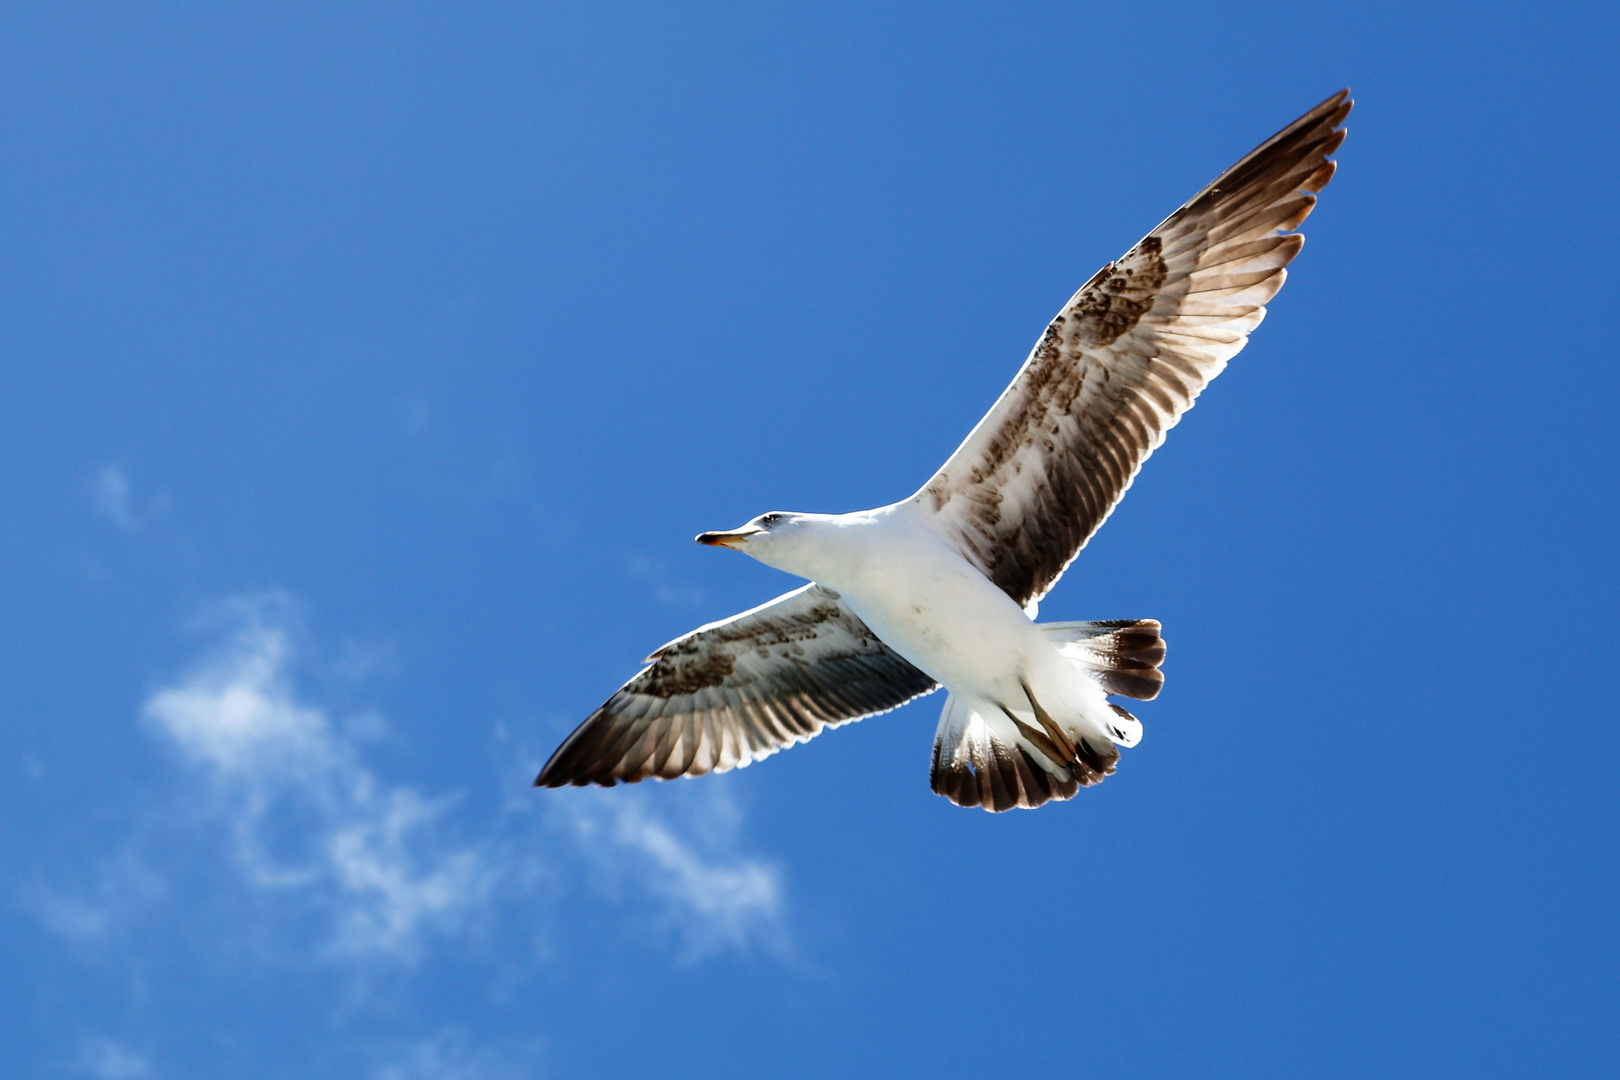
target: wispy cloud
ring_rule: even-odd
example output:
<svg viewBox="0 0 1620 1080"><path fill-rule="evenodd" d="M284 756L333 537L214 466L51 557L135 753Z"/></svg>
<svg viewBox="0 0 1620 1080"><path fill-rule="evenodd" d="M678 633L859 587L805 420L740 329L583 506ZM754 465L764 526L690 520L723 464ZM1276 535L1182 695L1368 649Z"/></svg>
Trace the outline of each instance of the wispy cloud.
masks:
<svg viewBox="0 0 1620 1080"><path fill-rule="evenodd" d="M167 883L141 856L133 843L126 842L118 852L106 858L94 869L95 880L86 887L65 889L52 884L38 874L17 887L17 899L22 910L34 916L51 932L76 945L92 945L121 930L167 891Z"/></svg>
<svg viewBox="0 0 1620 1080"><path fill-rule="evenodd" d="M237 600L225 608L235 625L225 640L177 683L150 696L143 714L149 729L177 751L207 791L202 812L227 827L233 859L248 884L259 889L295 893L325 909L331 920L328 948L339 953L414 959L425 935L451 933L488 898L498 876L479 845L453 840L440 828L445 801L426 798L412 788L383 782L361 759L353 742L337 729L327 711L297 697L291 675L295 654L289 602L274 595Z"/></svg>
<svg viewBox="0 0 1620 1080"><path fill-rule="evenodd" d="M654 809L649 791L630 789L570 791L554 812L554 822L571 834L602 892L613 895L632 890L656 901L658 909L652 925L676 938L682 959L692 962L728 948L744 952L758 948L781 955L788 946L784 890L779 868L768 860L742 854L739 847L740 813L721 788L687 789L680 800L660 799L661 808Z"/></svg>
<svg viewBox="0 0 1620 1080"><path fill-rule="evenodd" d="M519 1040L453 1027L425 1038L407 1013L441 990L446 971L496 987L549 984L553 967L588 952L592 962L651 940L675 962L696 963L726 952L791 958L787 893L779 866L746 850L744 816L720 782L538 792L528 785L535 758L496 727L494 749L511 767L492 779L495 799L427 792L389 776L383 751L399 749L379 711L339 709L332 700L354 696L343 649L323 660L287 597L269 594L238 598L215 608L205 622L210 644L179 674L160 683L132 713L176 765L128 807L126 831L102 850L25 870L11 892L19 907L72 949L90 972L130 971L127 1009L103 1018L123 1031L138 1016L133 1045L90 1034L66 1050L69 1071L116 1080L171 1072L159 1052L194 1053L172 1039L143 971L172 971L182 955L187 1000L217 983L227 994L266 984L297 985L331 1026L322 1043L319 1075L360 1075L382 1080L494 1080L533 1076L543 1056L526 1023Z"/></svg>
<svg viewBox="0 0 1620 1080"><path fill-rule="evenodd" d="M154 1074L146 1056L132 1051L116 1042L102 1037L88 1037L82 1042L74 1071L86 1074L99 1080L137 1080Z"/></svg>
<svg viewBox="0 0 1620 1080"><path fill-rule="evenodd" d="M93 502L95 511L123 532L137 532L153 517L162 512L167 502L162 496L149 499L144 507L137 507L129 478L123 469L116 465L109 465L98 471L93 490Z"/></svg>
<svg viewBox="0 0 1620 1080"><path fill-rule="evenodd" d="M428 1038L386 1048L369 1055L378 1062L371 1073L373 1080L528 1080L536 1075L536 1067L541 1058L539 1045L534 1042L514 1046L492 1045L474 1040L465 1031L450 1029Z"/></svg>
<svg viewBox="0 0 1620 1080"><path fill-rule="evenodd" d="M149 695L140 713L146 730L171 750L181 766L170 809L137 824L119 852L104 859L98 882L75 891L48 886L37 878L18 890L24 907L56 934L82 944L107 938L168 895L165 860L189 845L163 842L165 830L200 830L222 844L234 886L253 895L272 935L280 925L312 959L412 964L436 946L520 916L542 902L559 905L581 889L617 905L629 927L651 927L673 941L680 958L690 962L725 950L783 952L787 941L785 891L779 867L742 849L743 815L719 786L686 789L536 792L526 787L481 826L454 799L390 781L364 756L388 725L374 710L341 716L303 690L298 680L307 651L296 604L278 593L232 599L210 612L216 640L183 674ZM323 929L309 941L306 920L313 911ZM515 766L525 758L504 745Z"/></svg>
<svg viewBox="0 0 1620 1080"><path fill-rule="evenodd" d="M663 560L650 558L644 555L637 555L629 559L627 566L630 574L644 583L658 602L671 608L691 608L701 606L705 600L705 595L701 589L678 579L670 573L667 565Z"/></svg>
<svg viewBox="0 0 1620 1080"><path fill-rule="evenodd" d="M97 510L121 529L132 532L139 527L139 522L132 509L129 482L123 471L115 466L109 466L102 469L98 475L95 491L95 505Z"/></svg>

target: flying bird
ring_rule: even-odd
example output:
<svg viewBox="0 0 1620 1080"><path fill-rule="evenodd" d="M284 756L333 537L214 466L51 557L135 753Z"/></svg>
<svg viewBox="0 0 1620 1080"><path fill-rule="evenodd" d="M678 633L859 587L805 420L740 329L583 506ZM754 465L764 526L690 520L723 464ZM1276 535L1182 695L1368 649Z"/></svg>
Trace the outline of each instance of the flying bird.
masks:
<svg viewBox="0 0 1620 1080"><path fill-rule="evenodd" d="M847 514L769 512L729 531L702 533L697 542L740 551L811 583L754 609L696 629L650 654L647 664L561 744L535 782L550 787L692 777L741 767L842 724L890 710L943 686L948 691L933 746L931 788L958 805L1001 811L1062 800L1113 773L1121 752L1140 741L1143 726L1110 695L1149 701L1162 689L1165 647L1157 620L1036 623L1037 606L1122 497L1143 463L1204 388L1245 345L1304 242L1297 230L1332 176L1351 101L1342 90L1263 142L1086 283L1051 321L1011 384L950 458L913 496L884 507Z"/></svg>

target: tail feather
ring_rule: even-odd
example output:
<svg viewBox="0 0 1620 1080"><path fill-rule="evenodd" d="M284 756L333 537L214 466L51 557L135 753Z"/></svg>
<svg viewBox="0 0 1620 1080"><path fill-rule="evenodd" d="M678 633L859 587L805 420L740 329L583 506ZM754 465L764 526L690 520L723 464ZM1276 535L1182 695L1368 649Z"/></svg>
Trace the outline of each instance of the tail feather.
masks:
<svg viewBox="0 0 1620 1080"><path fill-rule="evenodd" d="M999 812L1015 808L1035 808L1049 801L1070 799L1082 786L1094 785L1113 772L1120 752L1105 739L1073 737L1074 756L1062 762L1065 752L1058 750L1048 736L1024 724L1009 712L1006 720L990 718L953 694L945 702L936 736L930 779L933 790L957 805Z"/></svg>
<svg viewBox="0 0 1620 1080"><path fill-rule="evenodd" d="M1164 677L1159 668L1166 656L1166 646L1161 636L1161 624L1155 620L1113 620L1082 622L1061 622L1037 624L1046 634L1060 642L1059 649L1073 660L1108 693L1151 701L1162 689Z"/></svg>
<svg viewBox="0 0 1620 1080"><path fill-rule="evenodd" d="M1027 702L999 703L948 695L936 734L930 778L932 789L955 804L999 812L1015 808L1033 808L1053 800L1065 800L1114 773L1120 754L1118 746L1134 747L1142 737L1142 725L1130 712L1110 701L1096 700L1097 709L1106 704L1108 712L1060 721L1048 713L1026 682L1023 688ZM1159 693L1164 681L1159 666L1167 655L1160 624L1152 619L1037 624L1078 668L1105 692L1149 701Z"/></svg>

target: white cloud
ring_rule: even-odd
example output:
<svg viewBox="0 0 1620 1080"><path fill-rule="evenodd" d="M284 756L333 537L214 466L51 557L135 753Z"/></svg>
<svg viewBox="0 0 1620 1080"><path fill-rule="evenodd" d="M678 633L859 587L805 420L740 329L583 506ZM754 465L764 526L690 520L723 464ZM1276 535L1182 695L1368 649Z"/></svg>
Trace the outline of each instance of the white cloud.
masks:
<svg viewBox="0 0 1620 1080"><path fill-rule="evenodd" d="M95 510L123 532L139 531L147 522L165 509L168 501L161 494L148 500L144 509L137 508L131 484L125 471L116 465L108 465L100 470L95 481L93 498Z"/></svg>
<svg viewBox="0 0 1620 1080"><path fill-rule="evenodd" d="M77 945L92 945L120 929L166 892L166 882L127 844L123 849L96 868L97 881L89 888L76 893L55 888L38 876L18 888L17 897L21 908L35 917L50 931Z"/></svg>
<svg viewBox="0 0 1620 1080"><path fill-rule="evenodd" d="M426 935L452 933L487 900L498 876L480 846L447 839L439 823L446 803L380 780L322 708L297 699L291 678L294 650L286 600L271 595L230 604L237 624L226 642L175 685L152 694L143 711L149 729L176 749L208 790L203 813L227 827L232 855L246 882L256 889L293 893L325 910L330 919L329 950L349 955L414 959Z"/></svg>
<svg viewBox="0 0 1620 1080"><path fill-rule="evenodd" d="M139 527L139 522L132 509L129 482L123 471L114 465L102 469L98 476L95 491L95 508L122 530L133 531Z"/></svg>
<svg viewBox="0 0 1620 1080"><path fill-rule="evenodd" d="M152 1068L145 1056L131 1051L112 1040L98 1037L84 1039L81 1046L76 1070L101 1080L135 1080L153 1075Z"/></svg>
<svg viewBox="0 0 1620 1080"><path fill-rule="evenodd" d="M88 977L126 980L101 1025L129 1029L145 1045L208 1054L171 1038L171 1020L199 994L252 995L266 985L286 986L331 1025L316 1037L319 1075L357 1075L379 1080L505 1080L538 1075L543 1043L526 1024L518 1038L421 1022L448 971L471 991L508 1001L517 985L555 985L553 967L584 956L595 970L604 957L647 942L685 964L729 952L791 958L786 892L780 868L746 849L743 817L720 780L599 789L534 790L532 760L497 728L495 748L512 766L480 821L476 800L429 794L394 780L367 754L392 745L376 711L340 712L305 688L309 670L331 677L342 664L313 662L293 604L273 593L222 604L210 621L216 641L188 669L147 695L140 723L177 761L158 786L135 791L123 812L123 834L24 873L12 894L21 909L72 949ZM115 1080L168 1073L128 1043L95 1036L71 1045L62 1063L68 1072ZM166 979L184 970L183 992Z"/></svg>
<svg viewBox="0 0 1620 1080"><path fill-rule="evenodd" d="M653 559L641 554L630 559L628 564L629 573L646 584L658 602L668 607L685 609L701 606L706 598L702 590L678 579L669 572L667 565L662 559Z"/></svg>
<svg viewBox="0 0 1620 1080"><path fill-rule="evenodd" d="M516 1047L479 1044L460 1031L451 1029L429 1038L406 1043L372 1055L378 1062L371 1074L374 1080L525 1080L536 1075L540 1056L538 1046L532 1043Z"/></svg>
<svg viewBox="0 0 1620 1080"><path fill-rule="evenodd" d="M339 754L322 713L294 702L283 675L289 652L286 630L266 624L259 607L246 608L247 623L223 652L198 667L178 686L159 691L145 704L145 716L192 760L207 767L218 781L240 781L254 788L264 788L286 778L317 784L337 766Z"/></svg>
<svg viewBox="0 0 1620 1080"><path fill-rule="evenodd" d="M108 929L109 905L61 893L36 880L19 888L19 901L22 909L35 916L48 930L70 941L85 942L102 936Z"/></svg>
<svg viewBox="0 0 1620 1080"><path fill-rule="evenodd" d="M514 765L507 804L480 825L452 812L457 800L388 781L362 754L385 736L387 722L373 709L340 716L301 690L296 677L304 667L296 605L277 593L219 604L205 623L221 636L183 675L149 695L142 710L143 726L181 761L180 787L132 820L129 836L92 871L96 881L76 890L53 887L38 876L16 891L22 907L54 933L81 946L110 946L142 918L169 913L181 892L191 912L207 904L201 888L242 890L255 901L253 939L269 941L280 963L302 956L327 962L410 964L436 947L502 926L528 934L583 891L614 906L622 922L673 940L683 961L727 951L785 953L788 941L785 892L780 868L743 850L741 814L718 780L634 788L534 791L529 757L498 733L502 755ZM198 836L218 842L227 858L206 863L207 886L197 884ZM216 907L240 919L242 896L220 896ZM553 955L553 942L537 939L531 955ZM309 939L309 914L318 917L318 938ZM240 926L194 932L238 935Z"/></svg>
<svg viewBox="0 0 1620 1080"><path fill-rule="evenodd" d="M757 947L780 954L787 948L784 894L780 870L767 861L742 855L738 849L741 815L721 787L661 791L664 813L652 809L654 793L643 789L586 789L559 791L553 819L572 835L603 890L615 895L627 886L657 901L655 924L678 937L683 958L691 962L727 948L745 952Z"/></svg>

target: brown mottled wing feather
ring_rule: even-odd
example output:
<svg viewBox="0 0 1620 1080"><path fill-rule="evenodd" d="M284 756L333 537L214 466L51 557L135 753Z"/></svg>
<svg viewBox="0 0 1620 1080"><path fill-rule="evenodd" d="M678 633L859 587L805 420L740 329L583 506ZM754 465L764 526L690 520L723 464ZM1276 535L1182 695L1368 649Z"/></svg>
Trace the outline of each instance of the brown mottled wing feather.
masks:
<svg viewBox="0 0 1620 1080"><path fill-rule="evenodd" d="M650 665L624 685L560 746L535 780L538 786L601 784L702 775L745 765L819 734L823 729L889 710L937 688L936 682L888 648L832 591L813 583L752 610L702 627L664 646L648 658Z"/></svg>
<svg viewBox="0 0 1620 1080"><path fill-rule="evenodd" d="M913 499L937 529L1016 601L1026 605L1044 596L1122 497L1142 464L1207 384L1244 345L1286 277L1285 267L1304 243L1297 229L1335 171L1329 158L1346 134L1339 126L1352 107L1346 91L1329 98L1235 164L1118 260L1099 271L1053 320L1009 388L948 461Z"/></svg>

